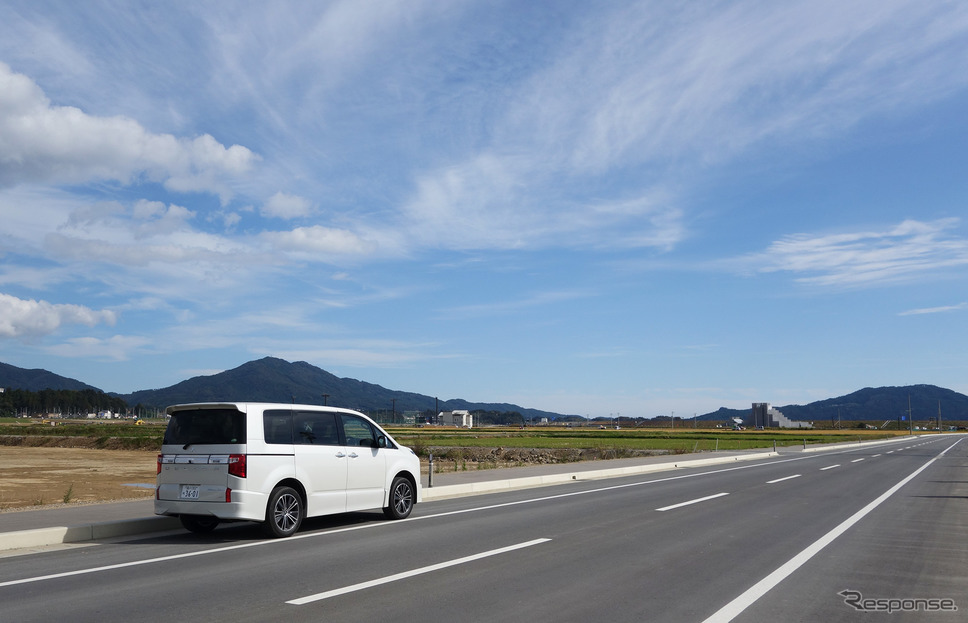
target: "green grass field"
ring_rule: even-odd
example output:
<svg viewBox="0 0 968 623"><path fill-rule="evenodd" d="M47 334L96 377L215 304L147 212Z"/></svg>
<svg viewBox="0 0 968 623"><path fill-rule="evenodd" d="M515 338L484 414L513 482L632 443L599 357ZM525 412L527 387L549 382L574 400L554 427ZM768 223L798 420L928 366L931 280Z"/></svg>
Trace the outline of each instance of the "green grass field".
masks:
<svg viewBox="0 0 968 623"><path fill-rule="evenodd" d="M677 430L653 429L610 430L548 427L521 429L472 429L466 430L431 428L394 428L390 431L401 443L418 448L434 446L474 448L487 447L556 449L606 449L661 450L676 452L753 449L779 447L884 439L896 436L896 432L858 430L835 430L831 431L799 430L794 431L778 430L751 431L681 429Z"/></svg>
<svg viewBox="0 0 968 623"><path fill-rule="evenodd" d="M505 448L623 450L656 450L680 453L717 450L741 450L762 448L785 447L889 438L906 432L855 429L841 430L788 430L738 431L723 429L612 429L551 427L462 429L431 427L402 427L390 426L388 431L402 443L414 448L421 454L429 447L464 448ZM55 420L56 425L35 420L0 418L0 436L61 437L82 437L97 440L97 446L154 449L160 448L165 425L163 421L145 420L143 426L129 420L119 421Z"/></svg>

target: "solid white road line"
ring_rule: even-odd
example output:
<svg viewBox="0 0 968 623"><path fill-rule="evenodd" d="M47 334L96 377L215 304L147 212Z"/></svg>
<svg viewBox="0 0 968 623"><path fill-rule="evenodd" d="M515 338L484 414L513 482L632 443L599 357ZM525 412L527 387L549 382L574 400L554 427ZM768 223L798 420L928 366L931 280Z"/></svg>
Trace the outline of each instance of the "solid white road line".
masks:
<svg viewBox="0 0 968 623"><path fill-rule="evenodd" d="M797 478L801 476L800 474L797 474L789 476L769 481L768 480L766 484L773 484L781 482L788 480Z"/></svg>
<svg viewBox="0 0 968 623"><path fill-rule="evenodd" d="M551 541L546 537L534 540L465 557L420 568L377 579L292 600L285 602L292 605L301 605L342 595L405 579L443 569L524 548Z"/></svg>
<svg viewBox="0 0 968 623"><path fill-rule="evenodd" d="M949 450L960 442L960 440L947 448L871 502L753 586L706 619L703 623L729 623L757 600L798 569L829 544L854 525L945 454Z"/></svg>
<svg viewBox="0 0 968 623"><path fill-rule="evenodd" d="M285 539L273 539L263 540L205 550L96 567L0 582L0 588L17 585L101 572L117 569L152 564L191 557L200 556L253 547L280 545L298 540L318 538L351 531L374 529L401 524L405 522L424 521L454 515L493 510L499 508L542 502L570 497L600 493L609 491L718 474L761 467L775 464L809 460L816 457L797 457L766 462L727 467L706 472L697 472L616 485L497 504L487 505L427 515L413 516L401 521L370 523L324 531L297 534Z"/></svg>
<svg viewBox="0 0 968 623"><path fill-rule="evenodd" d="M656 510L661 512L671 510L690 505L713 499L728 495L726 492L716 494L692 500L672 505L656 509Z"/></svg>

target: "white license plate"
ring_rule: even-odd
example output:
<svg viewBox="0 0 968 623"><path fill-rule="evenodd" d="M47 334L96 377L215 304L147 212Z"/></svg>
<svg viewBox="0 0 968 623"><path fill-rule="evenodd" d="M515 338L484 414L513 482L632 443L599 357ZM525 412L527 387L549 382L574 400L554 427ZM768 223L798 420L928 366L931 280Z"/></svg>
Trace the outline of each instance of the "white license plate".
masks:
<svg viewBox="0 0 968 623"><path fill-rule="evenodd" d="M198 485L181 485L180 494L180 499L198 499L200 486Z"/></svg>

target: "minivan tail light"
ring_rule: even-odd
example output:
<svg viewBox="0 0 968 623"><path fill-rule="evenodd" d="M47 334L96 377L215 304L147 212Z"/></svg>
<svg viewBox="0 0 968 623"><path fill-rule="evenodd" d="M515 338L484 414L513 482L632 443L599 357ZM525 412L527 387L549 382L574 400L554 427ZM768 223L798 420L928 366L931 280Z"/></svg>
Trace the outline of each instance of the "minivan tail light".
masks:
<svg viewBox="0 0 968 623"><path fill-rule="evenodd" d="M246 454L231 454L228 459L228 474L234 476L241 478L245 478L247 473L246 464Z"/></svg>
<svg viewBox="0 0 968 623"><path fill-rule="evenodd" d="M162 469L161 467L162 463L162 454L158 454L157 457L157 469L156 474L160 474Z"/></svg>

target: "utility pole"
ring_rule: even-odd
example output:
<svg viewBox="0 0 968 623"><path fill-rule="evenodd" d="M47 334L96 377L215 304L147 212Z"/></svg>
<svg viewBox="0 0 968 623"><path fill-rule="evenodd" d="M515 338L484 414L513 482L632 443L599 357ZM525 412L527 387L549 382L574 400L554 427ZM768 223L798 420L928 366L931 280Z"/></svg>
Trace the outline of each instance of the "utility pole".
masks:
<svg viewBox="0 0 968 623"><path fill-rule="evenodd" d="M913 423L911 407L911 402L910 393L909 395L909 402L908 417L910 430L910 434L913 435L913 429L914 431Z"/></svg>

